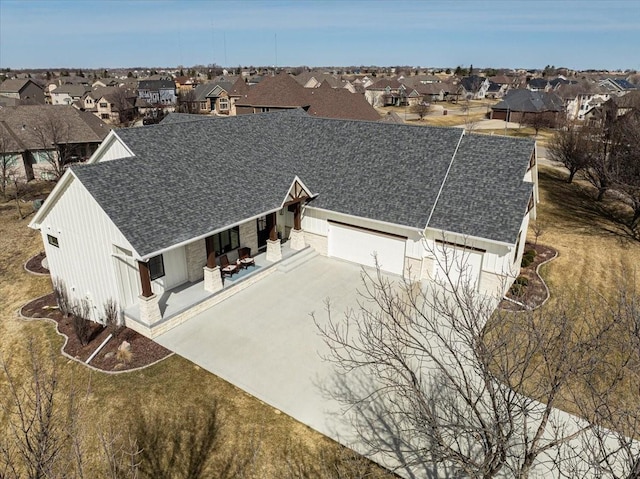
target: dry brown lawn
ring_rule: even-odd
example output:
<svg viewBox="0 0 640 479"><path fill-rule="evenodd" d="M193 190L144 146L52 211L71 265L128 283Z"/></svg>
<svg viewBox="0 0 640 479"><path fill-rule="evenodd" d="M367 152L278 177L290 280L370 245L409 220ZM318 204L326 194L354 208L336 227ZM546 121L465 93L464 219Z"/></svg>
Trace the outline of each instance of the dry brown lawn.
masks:
<svg viewBox="0 0 640 479"><path fill-rule="evenodd" d="M138 408L149 411L178 408L204 400L219 399L234 437L230 447L242 447L247 438L257 437L260 443L258 455L258 477L277 477L277 469L282 467L284 451L294 445L305 456L313 456L319 450L336 450L338 446L318 433L177 355L145 370L113 376L108 374L92 372L83 366L58 356L61 375L83 386L87 398L83 404L92 426L97 427L105 422L120 424L137 413ZM590 289L606 295L613 293L622 268L635 268L640 262L640 243L632 238L621 224L615 221L609 212L621 206L608 199L603 205L595 205L590 196L593 192L584 184L567 185L562 173L552 169L540 168L541 202L538 207L539 221L545 230L538 240L559 250L559 257L542 268L542 275L548 283L553 298L565 292L578 292ZM18 220L13 204L0 201L0 351L4 359L10 359L14 364L25 362L28 338L32 338L39 344L51 344L58 350L63 343L51 324L38 321L25 321L18 318L16 312L28 300L51 291L50 279L29 274L23 268L23 263L43 249L39 234L27 228L29 218ZM385 477L381 471L376 477Z"/></svg>
<svg viewBox="0 0 640 479"><path fill-rule="evenodd" d="M608 297L615 292L617 282L623 269L635 270L640 263L640 242L632 238L628 230L616 217L624 217L628 212L624 206L606 196L601 205L593 201L594 189L584 181L576 181L572 184L566 184L566 174L552 168L540 167L540 203L538 207L538 222L542 224L544 231L538 240L553 247L558 250L560 257L542 268L542 274L553 292L590 289ZM533 240L531 228L528 239Z"/></svg>
<svg viewBox="0 0 640 479"><path fill-rule="evenodd" d="M541 167L539 171L540 197L537 222L544 229L537 242L553 247L559 254L556 259L542 266L540 272L549 287L551 295L549 302L541 309L537 320L543 330L545 324L556 323L556 308L569 307L572 328L586 335L602 326L600 313L610 311L603 306L614 304L624 282L631 293L640 294L640 283L638 279L640 260L640 243L624 225L624 218L630 214L629 208L614 199L611 193L600 203L594 202L595 190L584 181L576 181L572 184L566 183L567 173L548 167ZM589 362L595 364L616 364L629 353L628 330L619 325L601 337L601 350L593 352ZM610 404L632 406L637 403L637 394L640 378L634 365L637 359L632 360L621 375L615 388L607 389ZM590 381L588 386L576 376L563 391L558 406L571 413L582 414L573 399L587 400L580 392L596 384ZM518 324L518 313L493 317L505 323L507 329ZM526 392L535 397L536 381L526 385ZM529 241L534 242L535 236L531 227L528 236ZM603 376L598 379L599 385L607 377ZM630 275L635 277L630 283Z"/></svg>
<svg viewBox="0 0 640 479"><path fill-rule="evenodd" d="M341 447L329 439L223 380L176 355L142 371L113 375L92 371L78 363L56 355L61 382L67 384L71 377L82 392L82 413L87 419L89 464L98 448L95 433L111 425L122 431L127 421L139 413L181 409L189 405L216 399L220 403L226 422L225 430L228 434L226 445L230 450L242 449L251 441L256 447L257 460L254 473L246 476L260 478L281 477L287 454L290 461L293 450L299 459L307 461L319 454L330 456L339 455ZM52 291L49 277L29 274L22 267L28 259L42 250L40 234L26 227L33 214L24 219L18 219L14 205L0 200L0 355L3 360L9 362L14 373L22 371L25 379L28 373L27 360L29 339L47 351L49 345L58 352L64 341L56 332L53 324L42 321L26 321L19 318L16 311L28 300ZM392 477L377 467L373 477ZM0 387L4 386L4 377L0 374ZM24 209L31 211L31 205L25 204Z"/></svg>

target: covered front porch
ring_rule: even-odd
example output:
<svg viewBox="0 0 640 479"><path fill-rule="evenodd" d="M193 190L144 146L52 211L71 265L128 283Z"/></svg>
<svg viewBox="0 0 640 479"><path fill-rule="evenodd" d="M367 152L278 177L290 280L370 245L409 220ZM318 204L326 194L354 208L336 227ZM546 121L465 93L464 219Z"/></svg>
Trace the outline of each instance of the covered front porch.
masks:
<svg viewBox="0 0 640 479"><path fill-rule="evenodd" d="M154 337L161 334L242 290L276 271L281 271L293 268L315 255L315 250L309 247L299 250L291 249L291 241L284 242L281 249L282 257L279 261L274 262L267 260L266 251L254 256L255 266L250 266L233 275L223 279L222 288L215 292L207 291L204 287L204 280L183 283L158 295L157 303L161 318L152 324L148 324L143 318L139 302L125 309L124 315L127 326L149 337Z"/></svg>
<svg viewBox="0 0 640 479"><path fill-rule="evenodd" d="M242 222L204 237L196 238L144 260L121 262L119 275L122 291L129 295L121 304L125 305L122 312L127 326L149 337L153 337L186 320L275 271L275 267L282 267L294 256L307 248L301 226L302 205L307 195L297 194L284 203L280 209ZM138 286L136 294L135 289L122 287L124 283Z"/></svg>

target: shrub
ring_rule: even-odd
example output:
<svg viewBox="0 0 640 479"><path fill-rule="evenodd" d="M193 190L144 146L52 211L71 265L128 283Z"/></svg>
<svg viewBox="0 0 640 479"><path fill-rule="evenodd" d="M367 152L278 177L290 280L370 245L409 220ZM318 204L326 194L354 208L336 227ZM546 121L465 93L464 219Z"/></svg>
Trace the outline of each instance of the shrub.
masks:
<svg viewBox="0 0 640 479"><path fill-rule="evenodd" d="M56 302L60 311L63 315L68 316L72 313L72 308L70 300L68 294L66 286L63 280L59 278L53 278L53 291Z"/></svg>
<svg viewBox="0 0 640 479"><path fill-rule="evenodd" d="M525 288L522 284L514 283L510 288L510 292L513 296L518 297L524 296L524 292Z"/></svg>
<svg viewBox="0 0 640 479"><path fill-rule="evenodd" d="M88 344L91 335L92 329L91 321L88 319L90 314L90 306L87 300L83 299L72 306L72 315L73 319L72 323L75 334L82 345Z"/></svg>
<svg viewBox="0 0 640 479"><path fill-rule="evenodd" d="M117 303L111 298L107 300L104 306L105 325L114 338L117 337L124 328L120 321Z"/></svg>
<svg viewBox="0 0 640 479"><path fill-rule="evenodd" d="M524 252L521 265L522 267L526 267L530 265L533 261L536 255L537 254L535 250L531 249Z"/></svg>
<svg viewBox="0 0 640 479"><path fill-rule="evenodd" d="M522 297L525 293L526 287L528 286L529 282L527 278L523 276L518 276L510 288L510 293L514 296L518 297Z"/></svg>
<svg viewBox="0 0 640 479"><path fill-rule="evenodd" d="M116 353L116 358L120 361L124 363L129 363L132 359L132 355L133 357L132 351L128 348L118 348L117 352Z"/></svg>

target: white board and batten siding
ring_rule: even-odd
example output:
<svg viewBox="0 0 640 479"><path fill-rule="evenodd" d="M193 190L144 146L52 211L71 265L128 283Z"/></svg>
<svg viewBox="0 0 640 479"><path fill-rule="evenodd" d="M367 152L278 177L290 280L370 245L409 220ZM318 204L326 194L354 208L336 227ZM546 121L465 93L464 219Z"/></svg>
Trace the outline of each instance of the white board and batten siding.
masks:
<svg viewBox="0 0 640 479"><path fill-rule="evenodd" d="M113 131L112 131L88 161L87 163L95 163L114 160L116 159L132 157L131 153Z"/></svg>
<svg viewBox="0 0 640 479"><path fill-rule="evenodd" d="M123 307L116 275L116 264L114 257L116 245L129 252L134 249L80 182L74 178L66 186L64 194L59 195L56 206L45 216L40 225L40 229L52 277L63 277L70 298L76 300L87 299L92 307L92 319L97 320L102 318L105 303L109 300L117 301L119 308ZM49 243L48 234L57 239L58 247ZM79 204L83 205L82 209L76 208ZM140 288L138 279L136 288Z"/></svg>
<svg viewBox="0 0 640 479"><path fill-rule="evenodd" d="M185 247L181 246L164 252L162 255L163 259L165 275L162 277L152 281L152 289L155 294L161 294L168 290L188 281L187 265Z"/></svg>

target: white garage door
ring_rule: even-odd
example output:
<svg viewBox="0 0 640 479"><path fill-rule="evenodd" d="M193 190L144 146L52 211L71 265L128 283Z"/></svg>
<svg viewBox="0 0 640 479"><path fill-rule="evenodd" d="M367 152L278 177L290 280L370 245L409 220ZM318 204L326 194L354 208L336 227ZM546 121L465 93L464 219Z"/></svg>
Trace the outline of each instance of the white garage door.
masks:
<svg viewBox="0 0 640 479"><path fill-rule="evenodd" d="M462 280L462 284L469 283L473 290L477 290L479 283L482 266L484 251L437 242L435 250L436 258L436 279L439 281L447 280L447 274L450 281L455 284Z"/></svg>
<svg viewBox="0 0 640 479"><path fill-rule="evenodd" d="M351 226L329 222L328 251L329 256L338 258L372 267L375 266L374 254L376 254L381 270L399 275L403 274L406 242L405 238Z"/></svg>

